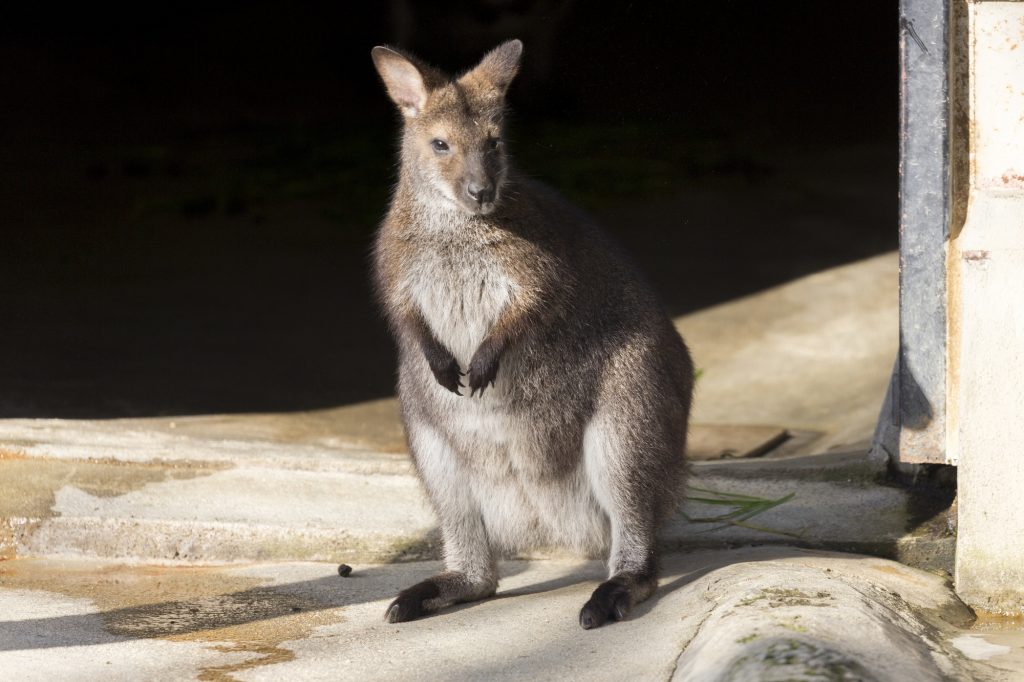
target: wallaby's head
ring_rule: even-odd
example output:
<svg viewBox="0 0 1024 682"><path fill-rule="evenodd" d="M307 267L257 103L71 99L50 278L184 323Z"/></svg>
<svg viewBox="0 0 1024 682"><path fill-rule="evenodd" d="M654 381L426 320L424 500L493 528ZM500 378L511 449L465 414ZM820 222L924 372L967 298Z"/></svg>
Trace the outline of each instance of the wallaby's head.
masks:
<svg viewBox="0 0 1024 682"><path fill-rule="evenodd" d="M523 43L511 39L488 53L476 67L453 79L388 47L374 47L372 58L390 96L403 115L405 128L402 147L403 168L407 172L414 173L421 189L432 191L461 209L477 215L492 213L498 203L507 171L507 161L503 136L505 94L518 69Z"/></svg>

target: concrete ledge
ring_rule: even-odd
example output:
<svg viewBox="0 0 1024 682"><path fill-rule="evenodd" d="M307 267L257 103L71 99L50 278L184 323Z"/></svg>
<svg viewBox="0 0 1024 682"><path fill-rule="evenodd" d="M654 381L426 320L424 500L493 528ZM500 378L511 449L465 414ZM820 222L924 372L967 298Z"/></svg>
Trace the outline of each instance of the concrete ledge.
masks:
<svg viewBox="0 0 1024 682"><path fill-rule="evenodd" d="M271 525L246 522L177 521L154 519L116 519L96 517L58 518L44 520L30 519L16 520L10 524L18 555L35 557L115 559L156 563L220 564L259 561L321 561L338 563L410 561L437 558L440 551L438 537L428 528L405 534L396 531L388 534L313 527Z"/></svg>
<svg viewBox="0 0 1024 682"><path fill-rule="evenodd" d="M439 556L434 518L415 477L388 458L384 467L322 466L319 457L304 465L302 456L280 444L274 460L211 466L210 462L119 463L28 458L5 462L0 482L10 493L0 505L0 551L10 556L78 556L164 562L221 562L263 560L320 560L352 563L423 559ZM784 544L862 552L910 560L916 555L951 557L952 538L911 534L910 494L904 489L877 484L880 470L860 452L787 459L742 460L694 464L690 485L731 494L776 499L792 494L793 498L741 525L693 522L687 519L723 513L723 509L690 501L662 532L663 548L670 550L762 544ZM557 552L531 552L534 557L563 556Z"/></svg>

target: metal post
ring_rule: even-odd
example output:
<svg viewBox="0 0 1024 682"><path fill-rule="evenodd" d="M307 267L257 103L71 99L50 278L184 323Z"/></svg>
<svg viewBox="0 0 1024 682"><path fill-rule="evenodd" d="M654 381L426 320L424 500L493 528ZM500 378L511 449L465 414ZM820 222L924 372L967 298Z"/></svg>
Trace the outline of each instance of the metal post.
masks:
<svg viewBox="0 0 1024 682"><path fill-rule="evenodd" d="M903 463L943 463L947 462L946 434L947 318L946 243L949 236L950 204L949 121L949 0L901 0L900 35L901 79L900 204L900 348L894 380L894 415L898 430L898 458Z"/></svg>

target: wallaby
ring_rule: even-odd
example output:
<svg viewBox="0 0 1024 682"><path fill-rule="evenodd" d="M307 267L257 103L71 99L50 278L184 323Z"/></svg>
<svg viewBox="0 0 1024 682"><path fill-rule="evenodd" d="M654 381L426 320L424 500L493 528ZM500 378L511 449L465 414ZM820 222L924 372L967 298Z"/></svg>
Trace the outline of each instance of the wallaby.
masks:
<svg viewBox="0 0 1024 682"><path fill-rule="evenodd" d="M441 525L445 571L400 592L385 613L389 623L407 621L455 603L483 599L495 593L498 581L496 556L539 547L563 547L586 554L609 551L609 575L582 608L578 621L586 629L626 617L633 605L649 597L657 586L656 530L678 503L684 475L684 452L694 376L690 354L647 282L589 218L546 187L521 175L509 164L503 132L506 92L519 67L523 43L512 39L488 53L476 67L455 79L387 46L372 49L372 58L389 95L403 115L399 180L375 244L375 276L378 293L399 350L398 395L412 459Z"/></svg>

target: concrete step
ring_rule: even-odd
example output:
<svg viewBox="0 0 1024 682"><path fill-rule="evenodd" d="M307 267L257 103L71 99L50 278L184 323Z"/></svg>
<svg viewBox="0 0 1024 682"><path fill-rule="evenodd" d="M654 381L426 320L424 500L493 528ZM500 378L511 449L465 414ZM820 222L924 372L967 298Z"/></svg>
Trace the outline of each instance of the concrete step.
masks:
<svg viewBox="0 0 1024 682"><path fill-rule="evenodd" d="M78 445L50 458L12 454L0 455L0 540L6 556L78 556L155 561L217 562L263 560L317 560L353 563L435 558L439 550L434 518L407 460L402 456L325 449L307 445L239 446L177 434L166 457L135 461L74 458ZM736 508L689 501L664 529L663 544L672 549L762 544L794 544L908 558L907 549L924 541L910 533L912 499L907 490L878 483L882 471L862 451L819 456L693 463L691 496L743 496L786 501L738 524L692 520L713 517ZM952 543L929 536L927 551L940 557L909 559L920 565L941 564ZM191 453L204 453L204 461L187 459ZM80 431L74 439L79 445L88 439Z"/></svg>

